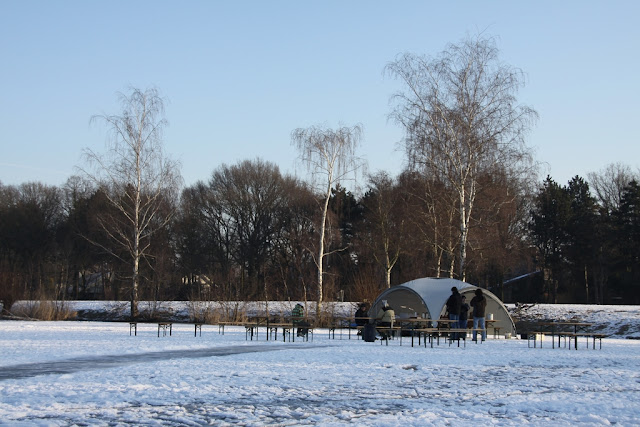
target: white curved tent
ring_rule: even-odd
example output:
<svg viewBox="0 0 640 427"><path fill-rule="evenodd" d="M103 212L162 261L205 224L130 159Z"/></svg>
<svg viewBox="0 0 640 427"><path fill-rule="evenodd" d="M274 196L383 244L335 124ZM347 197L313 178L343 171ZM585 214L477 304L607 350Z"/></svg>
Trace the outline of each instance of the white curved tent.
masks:
<svg viewBox="0 0 640 427"><path fill-rule="evenodd" d="M450 295L452 287L457 287L461 295L465 295L469 304L475 292L478 287L455 279L445 278L421 278L387 289L377 297L369 312L371 316L375 316L382 305L382 301L386 300L393 309L398 319L407 318L415 316L433 319L437 319L446 314L446 302ZM506 308L499 298L487 290L482 289L487 301L486 314L492 314L494 319L498 321L495 326L500 328L500 334L509 333L514 337L516 333L515 325ZM471 311L468 315L471 319Z"/></svg>

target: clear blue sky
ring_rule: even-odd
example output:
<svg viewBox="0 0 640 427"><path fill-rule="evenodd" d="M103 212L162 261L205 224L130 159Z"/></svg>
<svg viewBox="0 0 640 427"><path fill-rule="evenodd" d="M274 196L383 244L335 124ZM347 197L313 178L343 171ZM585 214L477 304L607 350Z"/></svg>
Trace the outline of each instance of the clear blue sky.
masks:
<svg viewBox="0 0 640 427"><path fill-rule="evenodd" d="M289 140L292 129L319 124L331 126L362 124L365 130L360 154L368 160L370 171L384 170L395 176L402 168L405 155L396 148L403 131L387 119L390 97L399 83L383 75L383 67L401 52L435 55L451 43L481 31L497 37L502 60L527 72L529 85L520 92L519 99L537 110L541 118L527 139L538 161L549 164L542 172L564 185L573 176L601 170L610 163L621 162L636 170L640 165L640 86L638 72L640 57L640 2L636 1L285 1L7 1L0 1L0 181L6 185L34 181L61 186L74 172L84 148L104 151L105 126L88 124L93 114L120 112L115 93L133 86L143 89L155 85L167 99L165 143L166 152L181 162L186 186L208 178L220 165L258 158L276 163L283 172L303 176L304 170L295 164L297 153Z"/></svg>

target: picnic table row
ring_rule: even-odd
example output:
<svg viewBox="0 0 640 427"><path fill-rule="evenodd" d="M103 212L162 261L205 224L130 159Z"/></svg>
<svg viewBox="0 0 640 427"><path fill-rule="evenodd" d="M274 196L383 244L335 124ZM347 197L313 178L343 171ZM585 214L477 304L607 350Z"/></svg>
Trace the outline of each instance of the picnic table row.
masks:
<svg viewBox="0 0 640 427"><path fill-rule="evenodd" d="M382 342L388 344L390 339L398 338L401 345L403 337L411 336L411 346L417 337L418 345L424 340L424 346L429 342L433 346L434 342L440 343L441 337L450 342L457 341L459 346L461 339L466 346L466 335L474 330L470 328L464 329L452 328L451 323L458 322L447 319L438 319L411 318L407 319L400 319L390 326L376 326ZM218 326L218 334L224 334L226 326L239 326L245 328L245 336L247 340L258 339L262 328L266 340L277 340L281 335L283 341L295 341L296 337L306 341L313 338L315 319L310 317L295 317L275 319L264 316L256 316L245 321L235 322L217 322L212 324ZM341 318L334 318L322 327L328 330L329 338L336 339L336 330L341 338L344 330L348 331L348 338L351 339L352 333L357 337L361 335L363 326L354 322L358 319L368 323L374 323L375 319L369 318L356 319L345 317ZM171 335L173 331L173 322L142 322L130 321L130 335L137 335L138 324L157 324L157 337ZM194 336L202 335L202 323L194 322ZM492 326L496 338L500 328L495 325L496 321L487 320L487 324ZM482 329L475 332L482 333Z"/></svg>
<svg viewBox="0 0 640 427"><path fill-rule="evenodd" d="M533 345L534 348L538 347L542 348L543 342L545 337L549 335L552 348L561 348L561 344L565 348L578 350L578 340L584 337L588 348L591 340L593 349L596 349L596 341L599 341L599 349L602 349L602 338L606 338L606 334L591 330L596 324L584 322L564 321L554 321L552 322L541 322L534 324L531 328L533 332L526 333L529 348Z"/></svg>
<svg viewBox="0 0 640 427"><path fill-rule="evenodd" d="M468 333L476 333L480 335L487 331L483 329L474 329L470 327L464 328L453 327L459 320L442 319L432 319L415 317L398 319L392 326L377 326L376 329L382 338L380 343L384 342L388 345L389 339L399 338L401 346L403 337L411 337L411 345L414 346L414 342L417 337L418 346L422 343L425 347L428 343L433 347L434 343L439 345L441 338L450 345L456 342L459 347L461 340L465 347ZM486 320L485 321L487 328L493 328L494 338L498 338L500 328L497 324L499 320ZM474 342L483 342L482 337Z"/></svg>
<svg viewBox="0 0 640 427"><path fill-rule="evenodd" d="M246 321L232 322L217 322L212 325L218 325L218 333L224 335L225 326L239 326L245 328L247 339L258 338L259 328L263 327L266 328L266 339L276 339L278 334L278 330L282 331L284 341L287 337L294 342L296 337L291 333L297 328L301 334L298 336L308 341L310 335L313 336L313 328L306 318L295 318L287 321L277 320L271 320L266 317L255 317ZM130 335L137 335L139 324L150 324L157 325L157 336L171 336L173 332L173 322L152 322L130 321ZM194 322L194 336L202 335L202 330L203 322Z"/></svg>

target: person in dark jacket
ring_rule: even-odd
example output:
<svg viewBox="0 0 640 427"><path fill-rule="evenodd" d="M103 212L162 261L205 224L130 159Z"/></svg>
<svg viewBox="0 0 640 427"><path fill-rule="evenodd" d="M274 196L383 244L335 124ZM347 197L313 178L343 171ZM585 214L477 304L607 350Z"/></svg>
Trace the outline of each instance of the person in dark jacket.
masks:
<svg viewBox="0 0 640 427"><path fill-rule="evenodd" d="M447 311L449 315L449 319L453 321L450 325L451 328L458 328L459 326L460 312L462 301L457 287L451 287L452 295L447 299L446 305ZM452 334L451 339L458 339L457 334Z"/></svg>
<svg viewBox="0 0 640 427"><path fill-rule="evenodd" d="M486 298L483 294L482 289L478 288L475 292L475 295L472 299L470 304L473 309L473 340L477 342L477 329L482 329L482 341L486 340L486 336L485 313L487 301Z"/></svg>
<svg viewBox="0 0 640 427"><path fill-rule="evenodd" d="M466 298L463 294L463 296L461 296L461 307L460 311L459 328L466 329L467 327L468 313L470 309L470 305L466 302Z"/></svg>
<svg viewBox="0 0 640 427"><path fill-rule="evenodd" d="M354 317L355 323L358 326L364 326L367 322L368 324L368 308L366 303L361 303L358 309L355 313Z"/></svg>
<svg viewBox="0 0 640 427"><path fill-rule="evenodd" d="M355 313L354 318L354 325L359 328L362 327L369 322L368 315L368 307L366 303L360 303L358 309ZM361 335L362 331L359 329L356 335Z"/></svg>

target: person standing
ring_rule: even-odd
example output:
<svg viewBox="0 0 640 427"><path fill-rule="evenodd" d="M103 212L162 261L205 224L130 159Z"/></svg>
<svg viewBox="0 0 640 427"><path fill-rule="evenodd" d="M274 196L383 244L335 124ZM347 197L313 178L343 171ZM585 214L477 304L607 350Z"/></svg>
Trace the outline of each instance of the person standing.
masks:
<svg viewBox="0 0 640 427"><path fill-rule="evenodd" d="M487 301L486 298L483 294L482 289L478 288L475 292L475 295L472 299L470 304L473 309L473 341L477 341L477 329L482 329L482 341L486 340L486 336L485 313Z"/></svg>
<svg viewBox="0 0 640 427"><path fill-rule="evenodd" d="M457 287L452 287L451 289L452 293L446 302L446 306L449 317L449 320L451 320L450 327L453 328L458 328L459 326L460 313L462 301ZM451 339L457 339L458 337L456 333L452 333Z"/></svg>
<svg viewBox="0 0 640 427"><path fill-rule="evenodd" d="M461 307L460 312L459 325L458 327L462 329L467 329L468 311L469 313L470 308L469 304L466 302L466 298L463 294L461 297ZM462 338L466 338L466 335Z"/></svg>

